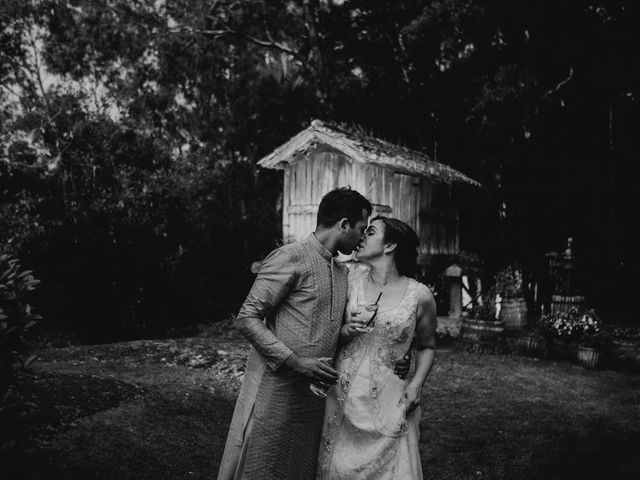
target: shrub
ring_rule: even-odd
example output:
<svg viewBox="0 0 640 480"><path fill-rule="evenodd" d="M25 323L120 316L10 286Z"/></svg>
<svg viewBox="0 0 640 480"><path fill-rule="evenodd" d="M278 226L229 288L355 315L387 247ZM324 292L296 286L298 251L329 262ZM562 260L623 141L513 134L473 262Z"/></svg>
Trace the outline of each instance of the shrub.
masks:
<svg viewBox="0 0 640 480"><path fill-rule="evenodd" d="M640 326L632 325L608 325L607 328L607 333L612 339L619 340L640 341Z"/></svg>
<svg viewBox="0 0 640 480"><path fill-rule="evenodd" d="M25 335L36 323L40 317L32 311L31 307L27 300L29 293L35 289L39 282L29 270L22 270L19 261L8 254L2 253L0 257L0 392L1 406L5 406L9 387L16 377L19 371L27 366L32 361L33 357L28 358L25 343Z"/></svg>
<svg viewBox="0 0 640 480"><path fill-rule="evenodd" d="M503 298L515 298L521 296L523 293L523 281L520 269L510 266L497 273L495 277L495 287L498 294Z"/></svg>
<svg viewBox="0 0 640 480"><path fill-rule="evenodd" d="M554 312L543 315L540 321L540 325L552 336L566 342L573 341L578 341L587 344L600 344L603 337L601 321L594 310L588 310L582 313L574 308L567 312Z"/></svg>
<svg viewBox="0 0 640 480"><path fill-rule="evenodd" d="M472 318L488 321L498 321L497 317L496 300L495 292L492 290L488 293L483 295L477 300L472 309L469 316Z"/></svg>

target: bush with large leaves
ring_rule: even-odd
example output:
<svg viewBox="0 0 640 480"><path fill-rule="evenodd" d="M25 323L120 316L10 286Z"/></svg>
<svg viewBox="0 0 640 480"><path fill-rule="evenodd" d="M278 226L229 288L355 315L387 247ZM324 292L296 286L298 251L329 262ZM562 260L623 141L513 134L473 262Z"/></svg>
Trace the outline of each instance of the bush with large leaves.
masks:
<svg viewBox="0 0 640 480"><path fill-rule="evenodd" d="M0 253L0 396L2 408L4 408L9 387L21 369L29 365L34 357L28 357L25 340L26 334L36 323L40 316L33 311L28 298L30 294L40 282L33 275L31 271L22 269L18 259L4 253Z"/></svg>

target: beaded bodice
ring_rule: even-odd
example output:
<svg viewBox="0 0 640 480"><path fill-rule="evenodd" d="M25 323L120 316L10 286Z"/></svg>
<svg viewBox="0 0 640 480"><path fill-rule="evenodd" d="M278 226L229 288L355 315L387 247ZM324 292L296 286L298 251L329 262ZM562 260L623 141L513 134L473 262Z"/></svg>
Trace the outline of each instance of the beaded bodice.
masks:
<svg viewBox="0 0 640 480"><path fill-rule="evenodd" d="M393 364L409 350L415 329L415 313L421 284L411 279L402 299L398 305L389 309L379 309L376 316L373 332L361 335L355 338L344 347L343 358L353 357L357 351L367 347L375 363L393 370ZM347 307L347 316L356 309L357 297L362 298L365 284L369 272L364 268L350 272L349 277L349 295Z"/></svg>
<svg viewBox="0 0 640 480"><path fill-rule="evenodd" d="M406 381L399 378L394 372L394 363L410 350L415 331L417 306L420 297L426 287L411 278L402 299L398 306L388 309L380 309L377 313L372 333L358 335L343 347L339 353L336 364L340 374L338 397L347 394L353 375L357 373L368 377L369 406L379 432L389 436L402 435L405 431L403 395ZM349 297L347 307L347 316L356 308L357 298L362 295L368 272L367 268L350 271L349 278Z"/></svg>

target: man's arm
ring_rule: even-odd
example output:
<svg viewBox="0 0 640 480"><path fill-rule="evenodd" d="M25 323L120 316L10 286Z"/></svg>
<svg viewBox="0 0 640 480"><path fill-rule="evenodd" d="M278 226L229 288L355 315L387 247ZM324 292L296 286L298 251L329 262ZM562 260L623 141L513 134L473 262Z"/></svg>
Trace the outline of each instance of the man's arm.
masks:
<svg viewBox="0 0 640 480"><path fill-rule="evenodd" d="M298 356L271 331L267 327L264 321L280 304L290 293L298 278L298 272L295 267L296 263L289 253L280 249L271 253L264 261L259 271L252 287L236 318L235 326L250 342L265 360L266 364L275 372L283 363L300 375L308 378L313 381L321 381L333 385L339 377L334 369L317 359Z"/></svg>
<svg viewBox="0 0 640 480"><path fill-rule="evenodd" d="M235 326L264 358L268 366L273 370L277 370L293 352L268 329L264 322L290 292L297 279L297 272L293 260L288 252L279 249L271 253L264 261L258 273L253 285L238 314L235 321Z"/></svg>

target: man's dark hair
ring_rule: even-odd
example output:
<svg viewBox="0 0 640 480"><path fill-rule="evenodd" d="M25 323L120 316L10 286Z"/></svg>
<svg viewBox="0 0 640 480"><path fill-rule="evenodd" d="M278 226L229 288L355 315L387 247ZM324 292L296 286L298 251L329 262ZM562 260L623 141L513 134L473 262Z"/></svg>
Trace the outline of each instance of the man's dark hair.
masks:
<svg viewBox="0 0 640 480"><path fill-rule="evenodd" d="M343 218L347 218L352 228L362 217L362 211L365 209L370 216L372 209L372 205L367 199L358 192L348 187L341 187L328 192L322 199L318 208L317 221L318 226L330 227Z"/></svg>
<svg viewBox="0 0 640 480"><path fill-rule="evenodd" d="M396 248L394 252L394 258L399 274L409 277L415 278L416 268L416 261L418 253L419 240L413 228L398 219L381 216L375 216L371 221L379 220L383 222L384 226L384 242L396 243Z"/></svg>

